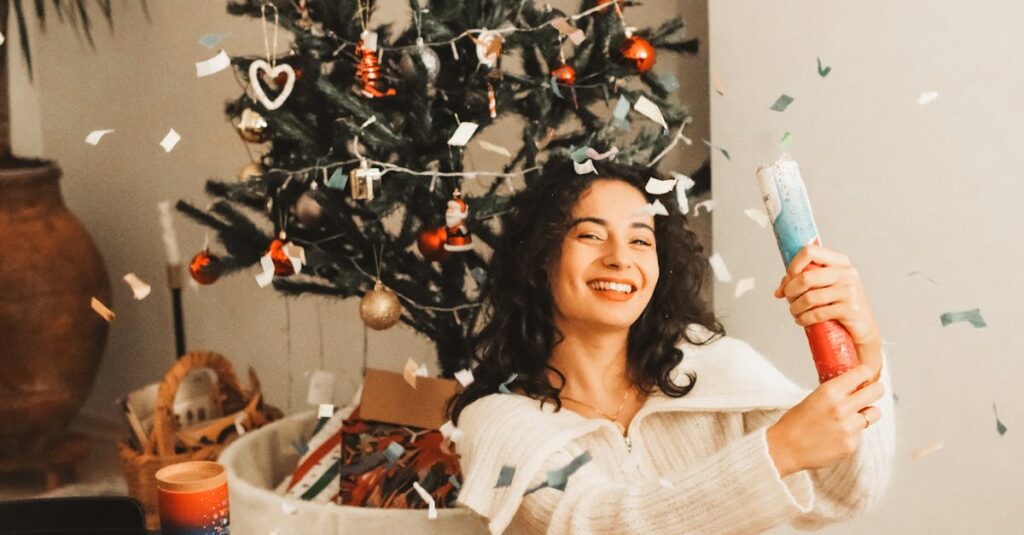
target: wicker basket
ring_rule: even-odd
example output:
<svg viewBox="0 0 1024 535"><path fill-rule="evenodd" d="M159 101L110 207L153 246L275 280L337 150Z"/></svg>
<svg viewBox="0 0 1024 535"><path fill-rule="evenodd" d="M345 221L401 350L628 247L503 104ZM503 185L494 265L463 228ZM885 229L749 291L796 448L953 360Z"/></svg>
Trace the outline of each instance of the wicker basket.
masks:
<svg viewBox="0 0 1024 535"><path fill-rule="evenodd" d="M148 446L144 451L137 451L125 439L118 444L121 469L131 495L140 501L145 509L147 528L152 530L159 529L159 518L155 472L163 467L180 462L202 460L216 460L223 449L237 437L236 422L249 431L281 417L280 411L263 403L258 380L254 372L249 370L251 390L243 389L230 362L224 356L211 352L189 352L180 358L164 377L159 387L153 418L153 427ZM224 400L225 415L183 431L176 429L172 413L175 395L181 382L190 371L202 368L212 369L217 375Z"/></svg>

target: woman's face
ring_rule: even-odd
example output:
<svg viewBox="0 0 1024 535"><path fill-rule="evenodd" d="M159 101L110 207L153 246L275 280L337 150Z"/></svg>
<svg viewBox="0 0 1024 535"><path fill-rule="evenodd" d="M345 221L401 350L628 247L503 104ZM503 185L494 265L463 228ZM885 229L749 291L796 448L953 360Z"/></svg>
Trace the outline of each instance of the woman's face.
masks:
<svg viewBox="0 0 1024 535"><path fill-rule="evenodd" d="M549 269L557 323L564 326L569 322L583 328L627 329L638 319L650 300L659 277L659 267L656 249L653 216L641 210L647 203L643 193L621 180L599 179L583 192L571 212L571 225L562 242L560 254Z"/></svg>

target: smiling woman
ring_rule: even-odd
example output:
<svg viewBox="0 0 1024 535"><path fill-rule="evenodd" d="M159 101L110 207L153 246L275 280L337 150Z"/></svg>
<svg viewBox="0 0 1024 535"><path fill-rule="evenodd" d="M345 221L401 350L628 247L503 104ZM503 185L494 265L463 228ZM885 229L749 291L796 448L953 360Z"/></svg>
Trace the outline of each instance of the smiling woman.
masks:
<svg viewBox="0 0 1024 535"><path fill-rule="evenodd" d="M861 360L878 364L860 366L808 392L796 386L749 345L729 337L699 296L708 263L671 194L660 199L669 215L655 217L645 208L654 198L643 190L651 171L610 164L597 165L598 174L576 175L570 162L550 163L513 202L491 261L491 275L483 291L486 319L476 343L474 381L449 401L449 414L462 433L456 444L464 479L457 501L488 519L492 533L757 533L786 522L807 530L859 514L877 502L888 481L895 441L888 373L873 381L882 361L871 341L878 335L855 271L824 248L807 248L800 257L822 263L832 286L822 287L801 274L780 284L794 314L806 314L808 303L830 303L818 312L841 310L843 321L867 325Z"/></svg>

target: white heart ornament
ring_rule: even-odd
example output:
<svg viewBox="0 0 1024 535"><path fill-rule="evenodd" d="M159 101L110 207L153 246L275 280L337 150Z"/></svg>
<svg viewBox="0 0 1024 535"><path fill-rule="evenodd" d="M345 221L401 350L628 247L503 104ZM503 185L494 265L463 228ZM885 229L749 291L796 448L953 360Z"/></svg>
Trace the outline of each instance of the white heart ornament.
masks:
<svg viewBox="0 0 1024 535"><path fill-rule="evenodd" d="M290 65L282 63L272 68L265 60L255 60L250 64L249 71L249 79L257 99L267 110L274 110L280 107L290 94L294 86L296 76L294 70ZM282 73L286 73L286 81L283 88L276 98L272 100L267 96L260 81L259 72L261 69L267 71L273 80Z"/></svg>

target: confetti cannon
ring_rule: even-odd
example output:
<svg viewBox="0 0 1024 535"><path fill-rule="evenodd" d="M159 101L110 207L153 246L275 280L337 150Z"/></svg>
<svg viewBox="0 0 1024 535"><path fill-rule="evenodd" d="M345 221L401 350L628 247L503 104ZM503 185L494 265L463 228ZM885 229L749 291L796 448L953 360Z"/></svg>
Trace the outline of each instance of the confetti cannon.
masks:
<svg viewBox="0 0 1024 535"><path fill-rule="evenodd" d="M808 244L822 245L814 220L809 200L796 162L784 156L773 164L759 167L756 174L767 212L772 224L777 243L787 269L798 252ZM818 374L819 382L824 382L860 364L852 337L838 321L830 320L804 327ZM804 270L821 268L819 264L811 263Z"/></svg>

